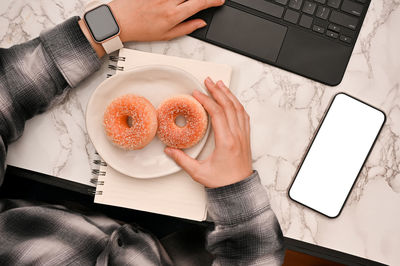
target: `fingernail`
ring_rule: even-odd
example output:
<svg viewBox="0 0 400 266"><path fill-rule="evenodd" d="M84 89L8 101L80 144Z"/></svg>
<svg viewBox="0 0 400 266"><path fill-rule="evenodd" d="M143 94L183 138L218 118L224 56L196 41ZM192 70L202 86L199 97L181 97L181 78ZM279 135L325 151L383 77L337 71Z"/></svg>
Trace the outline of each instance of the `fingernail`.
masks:
<svg viewBox="0 0 400 266"><path fill-rule="evenodd" d="M217 84L219 87L223 87L224 85L224 84L220 79L217 83Z"/></svg>
<svg viewBox="0 0 400 266"><path fill-rule="evenodd" d="M208 77L204 80L207 81L205 82L212 83L212 81L210 77Z"/></svg>
<svg viewBox="0 0 400 266"><path fill-rule="evenodd" d="M205 26L208 24L204 21L200 21L202 22L199 22L197 27L200 28Z"/></svg>
<svg viewBox="0 0 400 266"><path fill-rule="evenodd" d="M165 153L170 156L172 152L172 150L168 147L167 146L164 150Z"/></svg>
<svg viewBox="0 0 400 266"><path fill-rule="evenodd" d="M208 95L203 92L198 90L196 90L193 92L193 96L197 99L197 97L205 96Z"/></svg>

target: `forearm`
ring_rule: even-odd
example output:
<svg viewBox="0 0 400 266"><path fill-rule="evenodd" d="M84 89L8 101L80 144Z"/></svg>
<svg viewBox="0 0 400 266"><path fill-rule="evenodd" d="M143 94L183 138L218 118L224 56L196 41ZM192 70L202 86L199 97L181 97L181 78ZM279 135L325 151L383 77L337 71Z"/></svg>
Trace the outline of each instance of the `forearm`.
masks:
<svg viewBox="0 0 400 266"><path fill-rule="evenodd" d="M100 67L100 62L95 52L78 25L78 17L74 17L55 27L42 33L40 37L25 43L6 49L0 49L0 132L2 140L0 144L0 185L4 172L5 151L8 144L18 138L22 133L26 120L45 110L56 96L62 93L66 88L74 87Z"/></svg>
<svg viewBox="0 0 400 266"><path fill-rule="evenodd" d="M283 261L283 236L278 222L269 204L267 193L265 189L260 182L257 172L254 172L250 177L238 183L228 186L215 189L207 189L209 205L209 213L215 224L214 230L209 233L208 238L207 248L215 257L215 265L236 265L240 264L247 265L281 265Z"/></svg>

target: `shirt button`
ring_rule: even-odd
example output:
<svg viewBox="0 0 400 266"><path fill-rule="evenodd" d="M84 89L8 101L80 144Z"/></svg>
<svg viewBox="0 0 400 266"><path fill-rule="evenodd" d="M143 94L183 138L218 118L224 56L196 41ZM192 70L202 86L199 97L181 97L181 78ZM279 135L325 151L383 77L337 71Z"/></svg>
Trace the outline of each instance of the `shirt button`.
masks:
<svg viewBox="0 0 400 266"><path fill-rule="evenodd" d="M118 246L122 247L123 245L123 243L121 239L119 238L118 237L117 242Z"/></svg>

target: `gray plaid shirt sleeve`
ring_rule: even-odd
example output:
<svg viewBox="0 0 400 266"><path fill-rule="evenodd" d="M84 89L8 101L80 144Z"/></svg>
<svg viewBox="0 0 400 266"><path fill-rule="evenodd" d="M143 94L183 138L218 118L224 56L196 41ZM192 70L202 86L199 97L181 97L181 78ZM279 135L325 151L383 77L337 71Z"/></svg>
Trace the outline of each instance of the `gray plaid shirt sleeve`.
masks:
<svg viewBox="0 0 400 266"><path fill-rule="evenodd" d="M38 38L7 49L0 48L0 168L0 186L3 180L7 145L21 136L26 120L43 111L47 108L55 96L62 94L68 87L74 87L100 67L100 61L95 52L80 29L77 22L80 17L74 17L43 33Z"/></svg>
<svg viewBox="0 0 400 266"><path fill-rule="evenodd" d="M270 206L267 192L261 182L258 174L255 170L252 175L243 181L227 186L214 189L207 189L209 208L209 213L215 224L214 229L208 234L207 241L207 249L215 256L214 265L282 265L284 256L283 237L279 224Z"/></svg>

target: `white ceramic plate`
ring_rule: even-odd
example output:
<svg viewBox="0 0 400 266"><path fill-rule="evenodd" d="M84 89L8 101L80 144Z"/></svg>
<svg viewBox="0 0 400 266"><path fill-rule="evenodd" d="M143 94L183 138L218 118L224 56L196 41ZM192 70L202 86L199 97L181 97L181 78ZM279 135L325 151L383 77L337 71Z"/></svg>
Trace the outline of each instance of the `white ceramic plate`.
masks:
<svg viewBox="0 0 400 266"><path fill-rule="evenodd" d="M158 65L152 66L140 67L124 72L122 72L106 80L99 85L92 95L89 101L86 112L86 125L89 136L97 151L107 164L116 170L128 176L139 178L153 178L168 175L179 171L181 168L174 163L164 152L165 145L159 140L157 136L144 148L140 150L128 151L122 149L114 145L106 136L103 126L103 117L106 107L117 97L127 94L134 94L144 96L157 108L160 103L166 98L178 94L190 94L196 89L205 92L201 84L190 74L180 69L174 67ZM184 151L189 155L194 158L198 156L205 144L209 133L209 124L204 138L196 145Z"/></svg>

